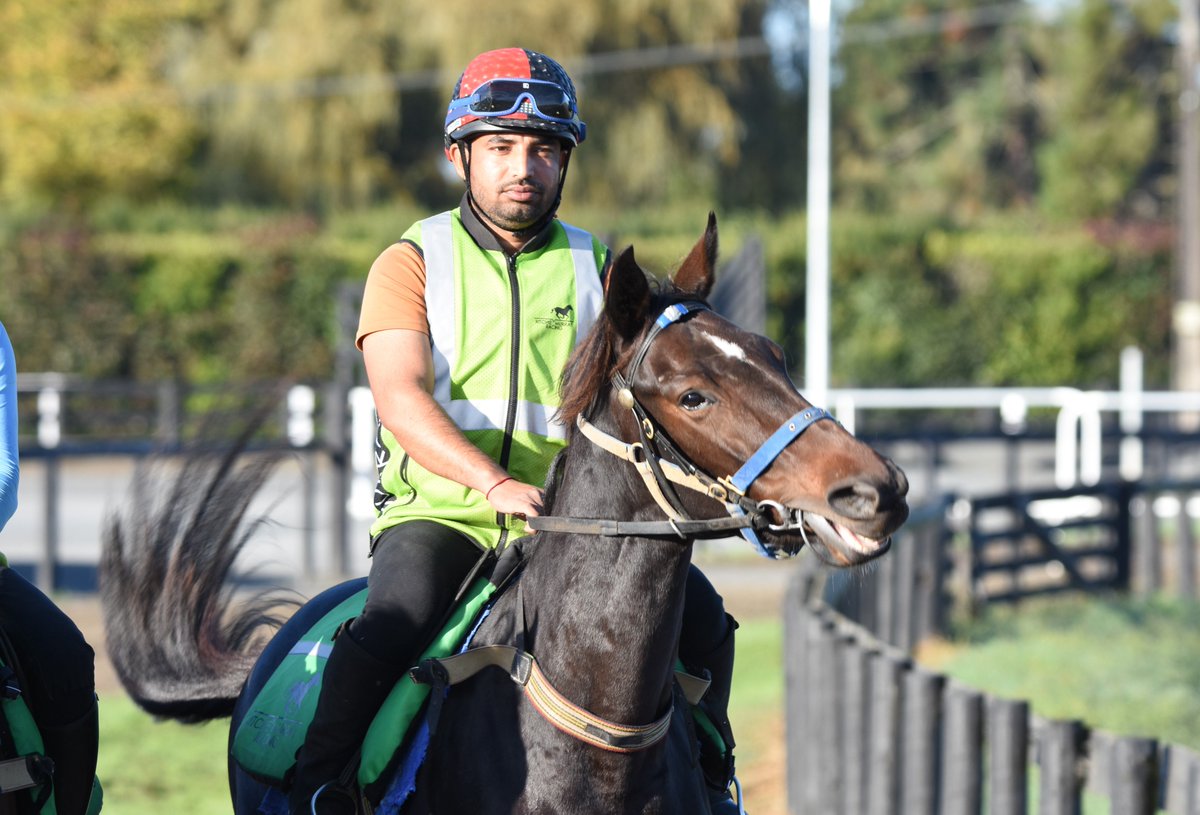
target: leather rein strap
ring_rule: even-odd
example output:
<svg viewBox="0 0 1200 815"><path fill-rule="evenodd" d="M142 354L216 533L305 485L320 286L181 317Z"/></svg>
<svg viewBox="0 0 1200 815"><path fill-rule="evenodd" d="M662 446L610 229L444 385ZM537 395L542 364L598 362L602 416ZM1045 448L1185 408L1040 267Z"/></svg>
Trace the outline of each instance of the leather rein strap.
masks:
<svg viewBox="0 0 1200 815"><path fill-rule="evenodd" d="M654 499L667 516L667 521L644 522L550 516L529 517L527 524L534 530L623 537L676 536L684 540L703 535L722 535L737 530L769 557L780 556L760 542L755 530L803 529L803 516L774 501L752 501L745 496L747 490L789 444L817 421L834 418L822 408L809 407L791 417L730 477L718 480L703 472L657 431L650 416L632 394L632 383L653 339L664 329L690 314L709 309L704 303L688 301L668 306L649 329L626 374L613 374L619 404L633 411L641 440L631 445L603 432L579 415L576 426L590 442L635 466ZM603 719L571 702L550 684L532 655L509 644L471 648L451 657L426 660L409 672L414 681L433 685L438 700L446 687L465 680L489 665L503 668L520 687L538 712L558 730L601 749L623 754L643 750L663 740L669 729L674 705L649 725L627 725ZM723 502L730 517L715 519L690 519L675 491L676 484ZM689 701L694 705L708 688L708 681L677 671L676 677ZM784 518L783 524L771 524L772 510Z"/></svg>
<svg viewBox="0 0 1200 815"><path fill-rule="evenodd" d="M648 725L626 725L601 718L571 702L550 683L531 654L510 645L492 645L473 648L453 656L426 660L409 672L413 681L433 685L435 689L465 681L486 667L501 667L520 686L535 709L551 724L561 731L589 744L611 752L630 753L648 748L662 740L668 732L673 712L673 705L656 721ZM690 704L696 704L709 686L709 681L678 670L675 676Z"/></svg>
<svg viewBox="0 0 1200 815"><path fill-rule="evenodd" d="M654 500L667 516L665 521L636 522L540 515L527 520L528 526L536 531L563 532L608 536L673 536L684 540L697 537L721 537L737 531L767 557L777 558L787 554L762 542L757 532L803 529L803 513L771 500L755 501L745 496L751 485L792 442L820 419L837 420L825 409L811 405L786 420L733 475L719 480L701 470L657 430L651 417L633 395L632 382L653 341L662 330L692 314L709 309L706 303L687 301L668 306L649 329L626 373L617 372L612 376L619 403L634 413L640 441L628 444L598 429L581 415L577 417L577 427L590 442L635 466ZM679 485L724 503L728 517L717 519L690 519L673 487ZM783 520L773 524L775 514Z"/></svg>

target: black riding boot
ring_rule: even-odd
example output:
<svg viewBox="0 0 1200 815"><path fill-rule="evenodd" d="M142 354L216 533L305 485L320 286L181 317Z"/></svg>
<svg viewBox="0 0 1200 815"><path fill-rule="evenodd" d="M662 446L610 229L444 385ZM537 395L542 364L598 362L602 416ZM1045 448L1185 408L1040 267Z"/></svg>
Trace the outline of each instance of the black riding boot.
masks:
<svg viewBox="0 0 1200 815"><path fill-rule="evenodd" d="M303 744L298 752L289 795L289 810L294 815L355 815L358 795L354 782L355 768L349 768L359 749L371 722L404 670L374 658L351 635L346 626L336 638L325 668L318 702ZM313 797L322 786L329 784L314 801Z"/></svg>
<svg viewBox="0 0 1200 815"><path fill-rule="evenodd" d="M59 726L39 725L46 755L54 761L54 785L56 810L59 815L83 815L88 812L92 797L99 794L95 781L99 729L97 708L94 704L90 710L74 722Z"/></svg>
<svg viewBox="0 0 1200 815"><path fill-rule="evenodd" d="M724 638L711 652L700 658L693 657L694 667L707 670L711 684L698 706L706 715L720 739L721 744L703 727L697 728L700 739L700 763L708 789L711 810L716 815L739 813L739 808L729 792L734 779L734 761L733 750L735 743L727 713L733 676L735 631L737 624L731 616L725 615L728 625Z"/></svg>

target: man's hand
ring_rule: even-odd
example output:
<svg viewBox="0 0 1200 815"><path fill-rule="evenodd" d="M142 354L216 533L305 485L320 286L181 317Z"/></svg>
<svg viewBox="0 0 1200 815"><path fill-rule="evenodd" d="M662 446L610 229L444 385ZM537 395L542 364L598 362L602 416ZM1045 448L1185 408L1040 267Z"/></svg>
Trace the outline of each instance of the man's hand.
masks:
<svg viewBox="0 0 1200 815"><path fill-rule="evenodd" d="M542 489L509 477L503 480L488 490L486 497L490 505L498 512L524 518L539 516L543 510L544 494Z"/></svg>

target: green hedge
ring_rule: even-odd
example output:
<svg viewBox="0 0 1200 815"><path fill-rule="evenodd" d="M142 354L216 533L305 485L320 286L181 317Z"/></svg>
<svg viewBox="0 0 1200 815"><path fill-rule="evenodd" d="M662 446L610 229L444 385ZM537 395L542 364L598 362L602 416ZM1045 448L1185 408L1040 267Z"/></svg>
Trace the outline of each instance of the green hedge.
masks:
<svg viewBox="0 0 1200 815"><path fill-rule="evenodd" d="M277 211L110 210L85 222L52 215L0 222L0 315L13 337L23 371L54 370L95 378L180 379L197 383L275 378L328 379L337 343L334 306L340 285L360 286L374 257L421 214L396 208L343 214L325 223ZM966 226L925 219L874 218L852 213L834 213L832 220L832 370L834 386L1039 385L1116 386L1120 348L1132 344L1146 351L1148 385L1161 388L1167 381L1173 233L1156 226L1050 225L1012 215ZM732 258L752 235L762 241L767 265L768 333L782 344L794 369L803 366L806 236L803 214L720 216L722 257ZM633 243L641 264L656 275L671 271L700 236L709 210L563 212L566 219L590 228L617 248Z"/></svg>

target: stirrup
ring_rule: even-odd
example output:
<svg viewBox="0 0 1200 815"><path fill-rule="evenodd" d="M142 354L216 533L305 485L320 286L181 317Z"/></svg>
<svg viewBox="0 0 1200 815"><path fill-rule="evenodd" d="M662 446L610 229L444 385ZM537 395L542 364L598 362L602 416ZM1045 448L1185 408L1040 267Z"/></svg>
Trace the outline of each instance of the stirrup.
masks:
<svg viewBox="0 0 1200 815"><path fill-rule="evenodd" d="M725 813L730 812L730 807L735 807L737 815L746 815L740 781L734 776L731 782L732 792L727 788L724 792L723 797L718 798L714 797L722 794L710 788L710 807L714 813Z"/></svg>
<svg viewBox="0 0 1200 815"><path fill-rule="evenodd" d="M359 802L355 795L348 789L340 784L331 781L320 785L314 792L309 801L310 809L310 815L320 815L317 809L318 801L324 794L340 795L349 801L353 813L359 813Z"/></svg>
<svg viewBox="0 0 1200 815"><path fill-rule="evenodd" d="M735 790L736 794L734 799L738 810L739 815L746 815L744 807L742 788L739 779L734 775L732 781L732 783Z"/></svg>

